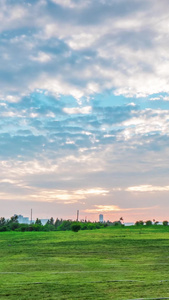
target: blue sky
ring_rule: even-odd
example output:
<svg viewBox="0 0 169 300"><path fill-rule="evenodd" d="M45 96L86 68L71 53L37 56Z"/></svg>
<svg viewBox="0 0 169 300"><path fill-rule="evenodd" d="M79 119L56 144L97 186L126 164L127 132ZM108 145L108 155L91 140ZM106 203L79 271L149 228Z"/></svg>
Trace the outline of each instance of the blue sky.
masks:
<svg viewBox="0 0 169 300"><path fill-rule="evenodd" d="M32 207L35 218L61 217L74 219L78 208L82 219L98 220L98 214L103 212L105 219L116 220L122 216L126 222L141 219L150 219L163 220L168 218L169 200L169 172L168 168L169 156L169 85L168 20L169 2L165 0L108 0L44 0L24 1L0 0L0 172L0 199L1 215L7 217L15 213L28 216Z"/></svg>

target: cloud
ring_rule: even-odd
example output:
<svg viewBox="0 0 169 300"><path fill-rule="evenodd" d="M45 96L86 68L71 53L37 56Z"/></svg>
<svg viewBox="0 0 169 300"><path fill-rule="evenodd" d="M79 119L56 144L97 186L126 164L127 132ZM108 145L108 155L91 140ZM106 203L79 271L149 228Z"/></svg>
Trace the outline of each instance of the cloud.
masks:
<svg viewBox="0 0 169 300"><path fill-rule="evenodd" d="M87 107L83 107L67 108L66 107L62 110L66 113L69 114L87 114L91 113L92 107L90 106L85 106Z"/></svg>
<svg viewBox="0 0 169 300"><path fill-rule="evenodd" d="M168 40L166 39L168 18L167 13L168 3L164 0L160 3L152 0L139 2L135 0L105 1L62 1L58 0L48 1L34 1L26 4L19 1L13 2L6 0L1 3L1 23L0 30L2 34L0 47L1 53L0 85L1 97L7 100L11 97L20 98L31 93L37 89L46 89L55 94L72 95L78 99L82 97L112 89L116 95L122 94L127 97L132 96L140 97L162 92L169 93L168 84L168 70L167 66L168 56Z"/></svg>
<svg viewBox="0 0 169 300"><path fill-rule="evenodd" d="M108 190L104 190L100 188L96 188L92 189L82 190L77 190L75 193L75 194L80 195L105 195L109 193L109 192Z"/></svg>
<svg viewBox="0 0 169 300"><path fill-rule="evenodd" d="M145 208L141 207L137 208L136 207L132 208L120 208L119 206L113 205L94 205L95 208L91 209L87 209L83 211L85 212L88 213L111 213L109 212L113 213L120 212L135 211L140 210L138 211L144 210L142 211L152 209L157 207L152 206L154 207L143 207Z"/></svg>
<svg viewBox="0 0 169 300"><path fill-rule="evenodd" d="M23 175L24 171L31 174L35 174L38 167L38 174L46 174L46 172L54 174L56 170L56 166L48 171L46 167L42 168L37 164L34 163L34 171L29 169L27 163L24 170L18 170L18 176L15 180L11 173L7 175L10 177L4 179L0 179L0 186L1 188L0 199L8 199L13 198L11 199L15 200L19 198L21 201L25 201L29 197L29 201L48 202L62 202L66 204L75 203L79 201L87 199L88 196L96 196L100 195L104 196L110 192L98 187L94 188L77 190L79 189L68 189L70 190L62 189L57 189L55 183L52 188L52 186L34 186L24 180L23 179Z"/></svg>
<svg viewBox="0 0 169 300"><path fill-rule="evenodd" d="M37 56L31 56L30 59L34 61L39 61L37 62L45 63L51 60L51 57L45 53L41 52L39 52Z"/></svg>
<svg viewBox="0 0 169 300"><path fill-rule="evenodd" d="M168 167L169 151L168 138L169 134L168 103L169 92L168 77L168 12L169 5L168 1L145 0L141 1L133 0L85 0L57 0L49 1L43 0L17 1L5 0L0 2L0 56L1 60L0 71L0 171L1 199L11 198L24 200L29 199L34 202L46 201L76 205L80 205L81 201L85 203L83 209L105 209L91 205L105 205L106 209L121 209L121 199L127 203L125 208L134 207L133 202L138 199L138 207L147 203L146 195L133 192L146 191L154 191L153 197L149 192L149 200L154 201L155 192L166 191L164 197L168 192ZM147 183L152 185L142 185Z"/></svg>
<svg viewBox="0 0 169 300"><path fill-rule="evenodd" d="M169 101L169 97L168 96L160 95L156 97L152 97L148 100L153 101Z"/></svg>
<svg viewBox="0 0 169 300"><path fill-rule="evenodd" d="M126 191L131 192L158 192L169 191L169 186L159 186L145 185L141 185L139 186L135 186L127 188Z"/></svg>
<svg viewBox="0 0 169 300"><path fill-rule="evenodd" d="M103 212L111 212L109 211L113 212L120 211L120 208L118 206L112 205L95 205L95 208L93 209L86 209L85 212L92 213L101 212L105 213Z"/></svg>

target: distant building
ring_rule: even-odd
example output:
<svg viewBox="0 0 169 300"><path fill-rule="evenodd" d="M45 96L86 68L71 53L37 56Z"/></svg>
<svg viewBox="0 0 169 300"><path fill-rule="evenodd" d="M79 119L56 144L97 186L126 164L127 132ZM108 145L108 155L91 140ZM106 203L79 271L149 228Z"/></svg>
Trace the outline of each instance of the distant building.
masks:
<svg viewBox="0 0 169 300"><path fill-rule="evenodd" d="M103 214L100 214L99 217L99 222L102 223L104 222Z"/></svg>
<svg viewBox="0 0 169 300"><path fill-rule="evenodd" d="M29 217L25 217L21 215L18 215L18 222L24 224L30 224L30 222Z"/></svg>
<svg viewBox="0 0 169 300"><path fill-rule="evenodd" d="M48 219L40 219L43 226L44 225L47 223Z"/></svg>

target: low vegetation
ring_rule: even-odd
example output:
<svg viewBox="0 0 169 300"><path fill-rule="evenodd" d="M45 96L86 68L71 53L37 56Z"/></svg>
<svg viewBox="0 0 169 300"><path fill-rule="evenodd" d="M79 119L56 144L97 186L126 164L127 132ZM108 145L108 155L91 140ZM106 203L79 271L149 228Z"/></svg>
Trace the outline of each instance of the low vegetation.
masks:
<svg viewBox="0 0 169 300"><path fill-rule="evenodd" d="M158 299L169 298L169 287L168 283L169 265L169 226L158 225L146 226L129 226L128 227L112 226L90 231L80 230L78 233L71 231L31 232L19 232L13 231L0 233L0 299L19 300L35 299L39 300L43 299L72 300L78 299L83 300L104 299L108 300L149 299Z"/></svg>

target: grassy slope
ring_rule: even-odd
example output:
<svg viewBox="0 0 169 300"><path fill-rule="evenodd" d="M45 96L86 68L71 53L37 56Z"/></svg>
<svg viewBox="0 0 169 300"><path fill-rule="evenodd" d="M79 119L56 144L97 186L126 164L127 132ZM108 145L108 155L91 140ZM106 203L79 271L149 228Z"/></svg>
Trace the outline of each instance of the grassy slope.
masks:
<svg viewBox="0 0 169 300"><path fill-rule="evenodd" d="M92 231L81 231L77 233L69 232L30 232L20 233L14 232L0 233L0 299L64 299L78 299L82 300L95 299L125 299L169 297L169 227L158 226L147 228L109 228Z"/></svg>

